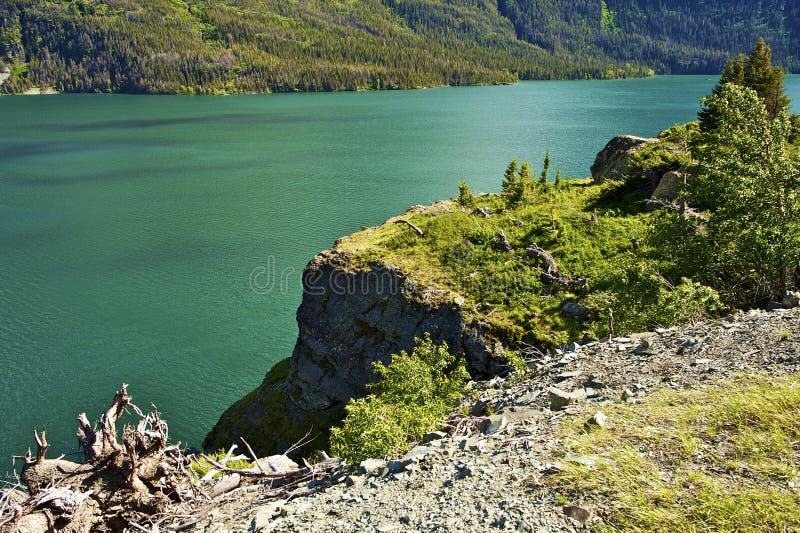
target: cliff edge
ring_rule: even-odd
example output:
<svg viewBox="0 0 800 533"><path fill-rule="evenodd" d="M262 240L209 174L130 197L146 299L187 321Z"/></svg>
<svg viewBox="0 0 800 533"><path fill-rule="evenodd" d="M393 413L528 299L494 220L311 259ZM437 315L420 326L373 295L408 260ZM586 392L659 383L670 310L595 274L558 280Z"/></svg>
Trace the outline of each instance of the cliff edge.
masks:
<svg viewBox="0 0 800 533"><path fill-rule="evenodd" d="M309 441L305 448L327 445L328 428L343 418L345 405L350 398L366 396L367 384L376 380L371 363L378 360L388 365L391 354L413 349L415 338L428 332L436 343L446 342L453 352L465 354L475 377L486 377L492 374L497 365L492 349L468 311L462 307L463 298L437 292L397 266L380 260L361 262L355 259L351 237L339 240L332 249L321 252L308 263L303 274L303 298L297 312L299 335L291 357L275 365L258 388L226 410L203 444L208 449L223 448L243 436L261 453L282 453L299 440ZM449 211L445 204L440 203L427 208L415 207L413 213L443 213ZM401 216L387 221L382 227L394 224Z"/></svg>

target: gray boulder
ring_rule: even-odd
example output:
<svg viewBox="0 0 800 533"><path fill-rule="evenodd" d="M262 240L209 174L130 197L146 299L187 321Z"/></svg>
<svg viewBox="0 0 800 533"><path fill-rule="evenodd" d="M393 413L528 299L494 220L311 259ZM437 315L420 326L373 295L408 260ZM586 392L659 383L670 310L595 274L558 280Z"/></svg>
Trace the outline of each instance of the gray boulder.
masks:
<svg viewBox="0 0 800 533"><path fill-rule="evenodd" d="M592 179L597 183L601 183L607 179L619 179L628 172L629 159L647 145L657 142L657 139L651 138L644 138L627 135L623 135L613 138L597 155L595 161L591 168Z"/></svg>

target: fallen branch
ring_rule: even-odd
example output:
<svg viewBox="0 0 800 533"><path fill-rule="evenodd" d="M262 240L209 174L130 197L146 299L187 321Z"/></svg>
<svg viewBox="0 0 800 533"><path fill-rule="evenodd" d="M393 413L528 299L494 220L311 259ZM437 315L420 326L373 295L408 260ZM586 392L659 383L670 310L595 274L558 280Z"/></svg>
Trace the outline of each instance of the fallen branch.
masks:
<svg viewBox="0 0 800 533"><path fill-rule="evenodd" d="M509 242L507 237L503 231L500 231L498 235L499 243L500 247L503 251L511 253L513 249Z"/></svg>
<svg viewBox="0 0 800 533"><path fill-rule="evenodd" d="M482 207L478 207L474 209L473 213L478 215L482 217L482 218L489 219L492 215L492 213L487 209Z"/></svg>
<svg viewBox="0 0 800 533"><path fill-rule="evenodd" d="M411 228L419 237L424 237L425 235L424 231L409 221L404 219L400 219L395 221L396 224L404 224Z"/></svg>

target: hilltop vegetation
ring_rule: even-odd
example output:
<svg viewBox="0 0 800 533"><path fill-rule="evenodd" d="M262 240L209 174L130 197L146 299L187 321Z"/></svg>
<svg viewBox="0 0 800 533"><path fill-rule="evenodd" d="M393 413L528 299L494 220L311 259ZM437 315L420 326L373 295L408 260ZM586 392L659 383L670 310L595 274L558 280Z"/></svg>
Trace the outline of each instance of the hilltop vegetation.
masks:
<svg viewBox="0 0 800 533"><path fill-rule="evenodd" d="M364 266L377 259L399 266L418 281L424 296L472 310L471 318L507 346L525 353L525 345L543 347L578 339L580 335L599 337L675 325L726 309L782 301L800 278L800 161L792 142L797 117L788 114L790 100L783 94L783 70L771 65L771 50L761 39L749 57L731 59L712 95L703 99L699 122L675 126L630 154L626 172L601 184L562 181L559 171L550 183L551 158L547 151L541 173L535 178L529 161L511 160L503 176L501 195L475 197L464 180L459 186L457 200L357 234L340 242ZM391 365L374 364L382 380L373 386L379 393L350 401L342 427L332 429L331 448L350 461L399 452L434 428L460 393L457 372L447 373L454 360L445 343L434 348L428 336L411 353L392 357ZM702 486L691 506L710 517L743 505L736 497L712 506L706 503L728 483L743 491L748 481L698 476L678 463L675 487L663 482L656 503L640 504L651 474L658 468L604 433L601 438L587 437L571 449L580 453L614 450L612 468L595 472L582 466L568 471L569 483L590 491L608 490L629 508L643 506L638 515L620 514L623 525L648 524L651 530L668 518L672 529L692 529L693 521L683 510L689 484ZM781 436L781 423L797 428L797 421L771 408L738 413L742 405L755 405L753 398L786 396L796 377L772 390L761 382L730 398L722 411L696 419L696 407L686 410L686 404L705 405L707 396L671 394L657 401L652 412L664 416L654 424L669 429L653 438L650 427L632 439L667 443L664 455L681 455L677 446L702 439L705 424L730 426L730 418L747 420L731 439L736 443L730 454L740 458L758 440L748 427L753 419L768 426L763 433L777 436L784 459L791 454L791 435ZM746 495L769 510L762 515L734 514L722 530L753 520L797 521L796 499L778 491L757 491ZM770 459L757 453L747 468L776 470ZM505 349L501 353L522 376L528 366ZM789 479L797 473L789 468L776 477ZM626 438L646 423L636 419ZM660 509L667 501L673 508L666 512ZM661 183L671 181L671 192Z"/></svg>
<svg viewBox="0 0 800 533"><path fill-rule="evenodd" d="M32 86L50 86L69 92L221 93L382 89L514 82L519 79L607 78L647 75L651 73L719 72L728 56L744 51L752 34L761 34L774 44L778 61L789 69L797 66L799 8L785 1L728 3L716 0L697 5L683 1L622 0L566 2L562 0L363 0L356 2L249 0L9 0L0 4L0 69L9 68L12 77L2 86L3 92L20 92Z"/></svg>
<svg viewBox="0 0 800 533"><path fill-rule="evenodd" d="M340 241L341 248L352 251L355 263L382 260L412 274L436 299L457 301L506 346L535 345L544 347L579 339L584 335L597 337L673 325L724 309L764 305L797 286L800 261L798 241L800 218L800 164L795 143L797 117L788 115L789 100L783 94L783 70L771 65L770 50L761 40L749 58L732 59L725 72L742 64L742 77L724 76L712 95L703 101L702 122L674 126L631 156L626 174L602 183L548 177L553 163L547 152L541 173L535 174L528 162L511 161L502 178L502 194L474 197L465 182L460 185L458 199L447 206L403 217L423 232L422 238L404 225L392 224L368 229ZM672 183L674 203L648 201L663 176L669 172L685 178L685 183Z"/></svg>

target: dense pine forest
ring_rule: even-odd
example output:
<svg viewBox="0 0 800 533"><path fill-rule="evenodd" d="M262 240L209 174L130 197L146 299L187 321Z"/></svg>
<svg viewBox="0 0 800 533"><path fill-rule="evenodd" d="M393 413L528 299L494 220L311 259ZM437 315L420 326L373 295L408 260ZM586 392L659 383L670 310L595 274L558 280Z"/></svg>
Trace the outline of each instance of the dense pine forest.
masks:
<svg viewBox="0 0 800 533"><path fill-rule="evenodd" d="M66 92L221 93L382 89L514 82L519 79L611 78L659 73L719 72L727 58L750 47L753 35L762 35L772 44L776 62L791 70L797 66L800 8L787 0L745 1L733 5L724 0L712 0L699 3L675 0L405 0L5 0L0 3L0 70L11 74L0 90L11 94L42 85Z"/></svg>

